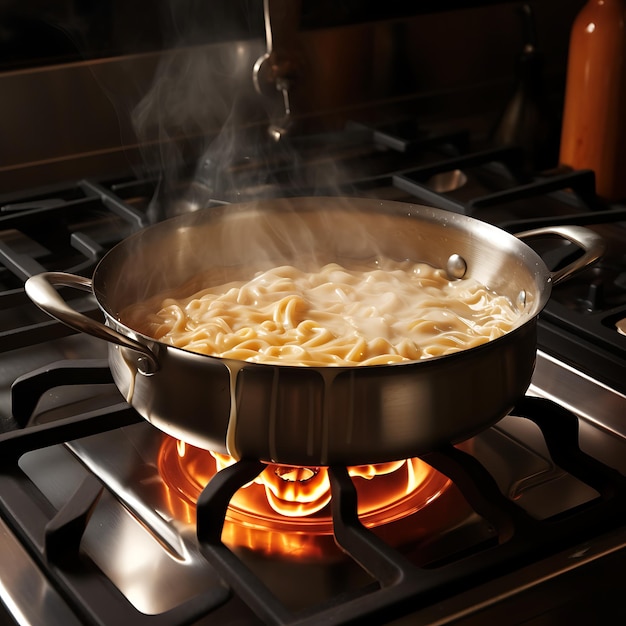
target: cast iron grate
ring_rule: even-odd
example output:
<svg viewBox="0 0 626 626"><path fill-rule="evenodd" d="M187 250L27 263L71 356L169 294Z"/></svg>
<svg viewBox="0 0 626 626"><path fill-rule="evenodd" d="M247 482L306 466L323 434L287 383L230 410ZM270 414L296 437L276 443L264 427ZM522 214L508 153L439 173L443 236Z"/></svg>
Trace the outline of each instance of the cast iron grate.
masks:
<svg viewBox="0 0 626 626"><path fill-rule="evenodd" d="M519 402L512 413L520 419L530 419L539 426L554 461L560 467L596 490L599 495L593 502L546 520L536 520L503 494L490 474L473 456L452 446L447 446L423 456L425 461L451 478L474 510L496 528L498 541L496 545L439 566L416 567L398 551L388 546L358 521L355 489L345 467L330 467L335 540L344 551L374 577L379 586L350 599L330 602L293 615L272 594L220 540L226 508L233 494L262 471L264 464L254 460L243 460L219 473L206 487L197 504L197 534L204 554L235 590L268 624L340 624L355 623L366 617L386 621L401 617L456 593L552 555L620 525L626 510L626 479L618 472L604 465L581 451L578 445L578 420L575 415L548 400L526 397Z"/></svg>
<svg viewBox="0 0 626 626"><path fill-rule="evenodd" d="M19 378L13 386L13 407L19 407L16 417L22 428L0 436L0 509L4 519L57 589L85 624L106 624L111 623L162 626L176 626L192 623L220 608L232 595L227 586L215 586L166 612L154 616L139 612L80 550L81 539L105 487L94 475L88 474L69 500L57 511L45 499L19 466L19 460L25 453L141 422L142 418L126 402L43 424L26 425L30 413L43 393L59 384L68 373L78 383L110 383L110 374L104 360L85 362L62 362L48 369L40 370Z"/></svg>
<svg viewBox="0 0 626 626"><path fill-rule="evenodd" d="M66 336L74 332L36 309L24 293L23 284L30 276L47 271L61 271L89 276L105 252L122 239L148 224L144 213L127 202L109 187L87 180L81 180L70 186L3 196L0 202L0 350L7 351ZM75 309L92 317L99 315L94 300L83 297L74 301Z"/></svg>

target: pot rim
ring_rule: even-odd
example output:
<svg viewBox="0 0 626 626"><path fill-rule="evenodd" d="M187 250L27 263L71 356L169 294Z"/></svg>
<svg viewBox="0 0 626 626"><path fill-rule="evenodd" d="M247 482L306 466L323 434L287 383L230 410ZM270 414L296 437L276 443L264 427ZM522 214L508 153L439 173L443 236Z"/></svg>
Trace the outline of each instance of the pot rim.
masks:
<svg viewBox="0 0 626 626"><path fill-rule="evenodd" d="M348 211L376 213L404 218L424 219L435 224L465 230L471 230L479 241L487 242L496 236L504 247L510 247L512 254L522 254L529 273L533 267L537 291L533 295L534 301L530 306L522 310L513 327L505 334L482 344L447 354L392 363L371 365L329 365L307 366L289 364L245 361L246 366L299 369L304 367L325 370L379 369L398 366L419 365L423 368L428 364L451 358L466 353L472 353L497 343L534 320L545 306L551 294L551 274L541 257L525 242L505 230L476 218L421 204L353 197L343 198L329 196L268 199L206 208L195 212L176 216L150 226L134 234L117 244L100 260L93 273L93 294L109 325L146 345L156 352L166 349L220 362L233 362L233 359L195 352L166 343L144 334L122 322L106 303L105 285L101 285L100 275L109 271L109 266L115 263L117 255L126 256L135 244L155 238L168 231L193 227L198 222L218 220L230 214L262 210L268 210L278 213L304 210L312 212L347 207Z"/></svg>

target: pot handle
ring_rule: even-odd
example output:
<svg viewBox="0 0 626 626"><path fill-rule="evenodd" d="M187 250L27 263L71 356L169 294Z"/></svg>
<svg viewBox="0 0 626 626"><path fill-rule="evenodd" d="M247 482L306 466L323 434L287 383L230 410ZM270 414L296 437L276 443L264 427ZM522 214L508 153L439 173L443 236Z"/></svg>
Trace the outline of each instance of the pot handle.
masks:
<svg viewBox="0 0 626 626"><path fill-rule="evenodd" d="M576 273L584 269L599 259L605 253L606 245L602 237L590 229L575 225L560 225L539 228L516 233L515 236L521 239L549 235L555 235L560 236L577 245L584 251L583 255L563 268L551 273L551 283L556 285Z"/></svg>
<svg viewBox="0 0 626 626"><path fill-rule="evenodd" d="M29 278L25 284L25 290L30 299L47 314L73 329L128 349L137 354L136 366L141 373L148 375L153 373L159 369L159 364L154 354L148 347L137 341L120 333L115 330L72 309L59 294L55 287L60 286L72 287L93 293L91 279L76 275L60 272L44 272Z"/></svg>

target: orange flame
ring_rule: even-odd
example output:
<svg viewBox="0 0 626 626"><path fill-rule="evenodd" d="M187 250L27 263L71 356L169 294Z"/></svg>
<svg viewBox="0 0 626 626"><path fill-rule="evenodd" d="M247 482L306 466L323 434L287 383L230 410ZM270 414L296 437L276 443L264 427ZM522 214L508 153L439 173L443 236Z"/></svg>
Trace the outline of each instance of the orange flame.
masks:
<svg viewBox="0 0 626 626"><path fill-rule="evenodd" d="M331 496L327 467L300 467L269 464L258 476L234 494L228 510L222 540L229 545L240 545L274 554L311 556L329 552L329 546L320 547L319 537L330 538L331 552L334 547L332 540L332 520L328 506ZM448 490L452 483L419 458L347 468L358 493L358 511L361 522L368 527L377 529L394 524L424 509ZM159 469L167 487L169 503L173 513L190 523L194 523L197 498L215 473L235 462L227 455L202 450L166 436L159 457ZM411 523L410 538L423 534L426 528L449 522L450 513L440 514L425 525ZM392 540L404 540L404 534L393 531Z"/></svg>

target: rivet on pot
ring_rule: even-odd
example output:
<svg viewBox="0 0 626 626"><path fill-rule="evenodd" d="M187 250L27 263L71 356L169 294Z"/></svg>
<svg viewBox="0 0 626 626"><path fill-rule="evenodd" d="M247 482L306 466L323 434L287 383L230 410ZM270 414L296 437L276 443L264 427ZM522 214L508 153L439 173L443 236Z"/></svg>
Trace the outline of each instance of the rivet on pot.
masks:
<svg viewBox="0 0 626 626"><path fill-rule="evenodd" d="M518 295L517 298L517 304L518 308L523 309L526 305L527 295L525 290L521 290Z"/></svg>
<svg viewBox="0 0 626 626"><path fill-rule="evenodd" d="M465 260L459 255L455 253L451 255L448 259L446 266L446 270L449 277L458 279L463 278L467 270L467 265Z"/></svg>

